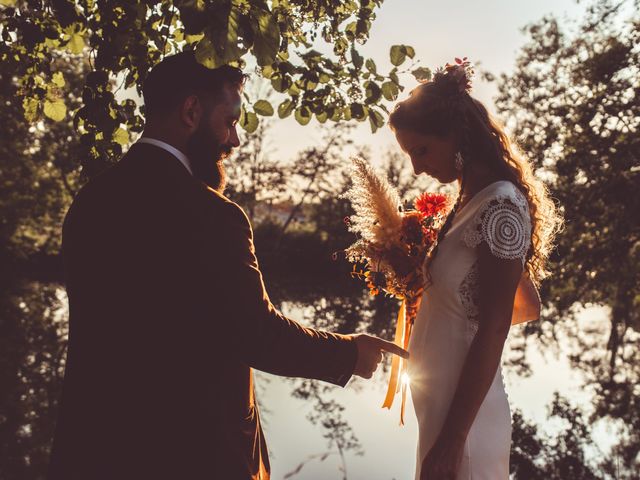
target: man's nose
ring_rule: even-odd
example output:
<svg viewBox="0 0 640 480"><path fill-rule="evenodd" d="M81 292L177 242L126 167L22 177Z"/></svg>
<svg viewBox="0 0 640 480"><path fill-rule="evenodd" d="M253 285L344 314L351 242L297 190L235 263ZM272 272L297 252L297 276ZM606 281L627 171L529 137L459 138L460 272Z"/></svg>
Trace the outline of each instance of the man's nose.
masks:
<svg viewBox="0 0 640 480"><path fill-rule="evenodd" d="M239 147L240 143L236 128L234 127L231 132L231 134L229 140L229 144L234 148L235 148Z"/></svg>

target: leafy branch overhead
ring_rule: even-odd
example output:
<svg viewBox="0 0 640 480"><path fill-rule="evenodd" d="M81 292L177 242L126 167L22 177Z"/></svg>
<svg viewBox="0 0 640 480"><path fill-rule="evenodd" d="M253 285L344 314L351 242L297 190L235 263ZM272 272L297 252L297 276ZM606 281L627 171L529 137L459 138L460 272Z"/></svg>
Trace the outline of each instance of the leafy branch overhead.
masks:
<svg viewBox="0 0 640 480"><path fill-rule="evenodd" d="M262 98L243 110L241 125L246 131L255 131L259 116L278 115L281 119L292 115L302 125L307 125L314 116L319 122L348 120L369 121L373 132L384 124L385 101L393 101L403 88L398 77L399 67L415 56L414 48L396 44L389 49L392 68L386 75L379 72L373 59L363 57L358 50L367 40L381 0L359 0L320 2L308 0L174 0L170 1L114 0L106 4L91 0L0 0L3 22L0 61L10 63L19 84L19 100L23 105L26 120L35 122L44 115L56 121L72 115L85 145L91 145L92 157L112 158L130 138L128 132L141 132L143 113L131 99L150 69L166 55L187 49L194 49L200 62L211 68L226 64L255 68L257 76L265 78L280 95L279 105L272 105ZM66 92L64 79L50 60L55 55L77 56L91 65L82 92ZM69 93L82 98L82 107L74 111L69 110L65 98ZM409 68L417 79L429 78L430 72L425 68L415 68L413 64Z"/></svg>

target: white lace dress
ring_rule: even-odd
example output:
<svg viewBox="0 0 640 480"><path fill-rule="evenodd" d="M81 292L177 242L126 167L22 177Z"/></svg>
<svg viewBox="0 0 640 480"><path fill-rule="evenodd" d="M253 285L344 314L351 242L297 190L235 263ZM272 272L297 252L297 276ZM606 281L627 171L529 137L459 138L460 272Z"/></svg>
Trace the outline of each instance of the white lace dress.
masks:
<svg viewBox="0 0 640 480"><path fill-rule="evenodd" d="M437 255L431 265L432 284L425 291L409 344L410 358L408 372L411 379L411 393L419 427L419 435L416 479L419 479L422 462L437 438L448 412L466 356L477 329L478 313L477 303L478 281L477 246L485 241L495 256L506 259L520 258L524 264L530 243L531 223L526 197L510 181L500 181L491 184L476 194L454 219L451 227L439 247ZM465 444L463 458L457 480L497 480L509 478L509 461L511 438L511 414L500 367L498 367L491 385L471 428Z"/></svg>

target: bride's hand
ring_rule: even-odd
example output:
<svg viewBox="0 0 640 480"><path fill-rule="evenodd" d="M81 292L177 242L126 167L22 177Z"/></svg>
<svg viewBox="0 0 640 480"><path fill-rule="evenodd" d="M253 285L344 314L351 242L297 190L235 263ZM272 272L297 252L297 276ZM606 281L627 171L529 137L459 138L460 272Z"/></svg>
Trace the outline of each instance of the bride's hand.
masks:
<svg viewBox="0 0 640 480"><path fill-rule="evenodd" d="M421 471L420 480L453 480L456 478L464 452L465 438L449 439L439 437L423 461Z"/></svg>

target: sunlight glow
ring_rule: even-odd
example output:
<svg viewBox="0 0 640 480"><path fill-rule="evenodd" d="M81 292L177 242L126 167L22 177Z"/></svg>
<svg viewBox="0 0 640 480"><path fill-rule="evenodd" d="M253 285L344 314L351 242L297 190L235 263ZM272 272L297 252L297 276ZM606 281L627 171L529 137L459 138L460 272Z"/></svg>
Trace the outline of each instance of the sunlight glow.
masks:
<svg viewBox="0 0 640 480"><path fill-rule="evenodd" d="M402 374L401 381L403 385L409 385L411 380L410 379L409 375L406 372Z"/></svg>

